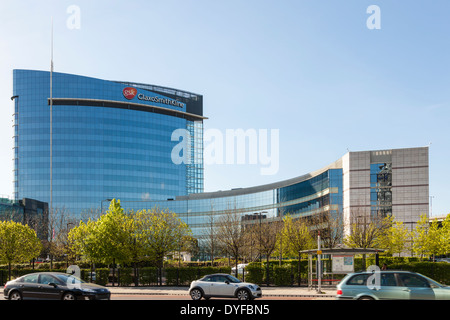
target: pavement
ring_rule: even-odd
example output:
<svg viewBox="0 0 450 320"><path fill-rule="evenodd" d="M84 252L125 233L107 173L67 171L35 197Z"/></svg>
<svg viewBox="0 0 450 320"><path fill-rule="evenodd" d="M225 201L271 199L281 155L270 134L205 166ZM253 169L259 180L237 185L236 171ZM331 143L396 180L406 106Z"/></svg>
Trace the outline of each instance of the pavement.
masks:
<svg viewBox="0 0 450 320"><path fill-rule="evenodd" d="M323 287L320 294L318 293L316 288L312 289L308 289L307 287L267 287L261 286L263 297L312 297L318 299L322 298L327 299L334 298L336 294L336 287ZM112 294L120 294L143 295L189 295L189 287L178 287L163 286L159 287L108 287Z"/></svg>

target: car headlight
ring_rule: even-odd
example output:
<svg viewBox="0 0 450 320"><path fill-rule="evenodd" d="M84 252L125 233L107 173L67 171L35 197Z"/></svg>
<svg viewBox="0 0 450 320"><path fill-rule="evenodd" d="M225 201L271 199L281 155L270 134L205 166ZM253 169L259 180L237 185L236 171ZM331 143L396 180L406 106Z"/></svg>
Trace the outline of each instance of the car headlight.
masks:
<svg viewBox="0 0 450 320"><path fill-rule="evenodd" d="M85 289L82 289L83 292L89 293L93 293L97 292L93 289L83 288Z"/></svg>
<svg viewBox="0 0 450 320"><path fill-rule="evenodd" d="M255 287L252 285L248 285L248 286L251 290L255 290Z"/></svg>

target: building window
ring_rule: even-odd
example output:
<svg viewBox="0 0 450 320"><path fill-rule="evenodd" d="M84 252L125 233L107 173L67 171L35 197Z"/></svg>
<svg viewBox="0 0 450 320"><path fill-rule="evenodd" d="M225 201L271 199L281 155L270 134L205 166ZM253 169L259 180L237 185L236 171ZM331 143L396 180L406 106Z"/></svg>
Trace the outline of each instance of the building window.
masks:
<svg viewBox="0 0 450 320"><path fill-rule="evenodd" d="M373 218L378 217L383 218L392 214L392 163L379 163L375 164L371 164L370 169L370 188L371 215Z"/></svg>

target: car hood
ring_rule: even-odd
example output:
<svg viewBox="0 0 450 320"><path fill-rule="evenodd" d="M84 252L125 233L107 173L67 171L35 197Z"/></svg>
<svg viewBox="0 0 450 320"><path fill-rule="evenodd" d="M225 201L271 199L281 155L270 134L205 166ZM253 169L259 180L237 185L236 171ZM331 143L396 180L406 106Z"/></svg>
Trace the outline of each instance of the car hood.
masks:
<svg viewBox="0 0 450 320"><path fill-rule="evenodd" d="M438 287L441 289L447 290L450 290L450 286L446 286L445 285Z"/></svg>
<svg viewBox="0 0 450 320"><path fill-rule="evenodd" d="M250 286L250 285L256 288L259 287L259 286L253 283L242 282L237 284L240 286Z"/></svg>
<svg viewBox="0 0 450 320"><path fill-rule="evenodd" d="M81 289L92 289L97 290L102 289L110 291L108 289L103 286L92 283L81 283L80 285Z"/></svg>

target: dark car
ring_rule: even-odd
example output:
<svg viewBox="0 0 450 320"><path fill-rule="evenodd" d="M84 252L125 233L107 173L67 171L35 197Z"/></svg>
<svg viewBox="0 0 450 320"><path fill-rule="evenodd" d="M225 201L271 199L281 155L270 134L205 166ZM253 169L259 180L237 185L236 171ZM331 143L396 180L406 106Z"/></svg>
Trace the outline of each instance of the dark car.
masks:
<svg viewBox="0 0 450 320"><path fill-rule="evenodd" d="M4 287L4 298L11 300L40 299L63 300L110 300L110 291L106 288L102 286L86 282L72 275L63 273L53 272L40 272L26 275L6 283Z"/></svg>

